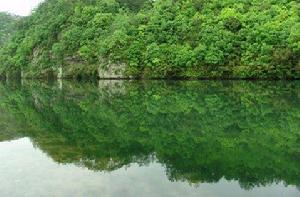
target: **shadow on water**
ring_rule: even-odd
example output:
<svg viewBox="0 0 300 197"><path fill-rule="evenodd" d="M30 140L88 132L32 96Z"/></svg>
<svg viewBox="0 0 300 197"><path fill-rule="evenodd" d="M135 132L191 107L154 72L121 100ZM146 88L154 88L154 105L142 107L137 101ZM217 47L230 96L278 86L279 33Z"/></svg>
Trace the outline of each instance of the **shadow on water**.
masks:
<svg viewBox="0 0 300 197"><path fill-rule="evenodd" d="M24 81L17 83L0 83L0 142L28 136L36 146L58 163L67 164L71 163L82 166L95 171L112 171L133 163L147 165L155 160L164 166L169 180L174 181L186 181L190 183L217 182L223 178L227 180L237 180L244 189L250 189L256 186L262 186L283 181L287 185L300 185L300 81L289 82L275 81L259 81L255 82L241 81L102 81L95 83L78 83L65 81L51 82Z"/></svg>

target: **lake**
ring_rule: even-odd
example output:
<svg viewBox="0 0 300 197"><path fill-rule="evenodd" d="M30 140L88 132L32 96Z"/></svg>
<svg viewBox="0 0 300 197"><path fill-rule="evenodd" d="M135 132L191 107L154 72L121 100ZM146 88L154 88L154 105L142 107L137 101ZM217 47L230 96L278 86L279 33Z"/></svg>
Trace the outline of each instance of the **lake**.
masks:
<svg viewBox="0 0 300 197"><path fill-rule="evenodd" d="M248 197L283 197L300 197L300 81L135 81L102 80L95 82L83 82L61 81L46 82L40 81L0 82L0 196L126 196L159 196Z"/></svg>

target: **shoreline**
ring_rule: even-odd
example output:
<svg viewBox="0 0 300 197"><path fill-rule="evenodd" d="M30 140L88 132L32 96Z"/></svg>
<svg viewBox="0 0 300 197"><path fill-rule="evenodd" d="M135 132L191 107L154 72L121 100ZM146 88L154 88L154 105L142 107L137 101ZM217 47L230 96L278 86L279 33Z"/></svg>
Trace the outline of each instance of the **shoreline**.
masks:
<svg viewBox="0 0 300 197"><path fill-rule="evenodd" d="M88 77L79 78L73 77L56 78L38 77L29 78L23 77L25 78L14 77L8 78L4 77L0 77L0 81L11 80L15 81L22 80L37 80L37 81L41 80L54 81L58 80L77 81L103 81L109 80L116 81L120 80L127 81L159 81L299 81L300 79L300 78L275 78L277 77L271 78L249 78L251 77L246 78L232 77L233 78L219 77L203 77L199 78L187 77L155 77L151 78L133 77L112 78L106 77L108 78Z"/></svg>

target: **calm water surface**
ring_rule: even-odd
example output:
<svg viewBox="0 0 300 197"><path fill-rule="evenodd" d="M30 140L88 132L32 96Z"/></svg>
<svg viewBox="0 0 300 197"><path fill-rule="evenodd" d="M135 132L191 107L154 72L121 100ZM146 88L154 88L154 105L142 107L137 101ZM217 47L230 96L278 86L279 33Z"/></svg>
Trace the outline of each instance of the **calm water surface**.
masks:
<svg viewBox="0 0 300 197"><path fill-rule="evenodd" d="M235 81L218 82L214 81L179 81L175 82L159 81L100 81L96 83L83 83L62 81L52 82L23 81L19 82L0 82L0 196L135 196L139 197L148 196L252 197L296 197L300 196L300 82L287 82L261 81L257 82Z"/></svg>

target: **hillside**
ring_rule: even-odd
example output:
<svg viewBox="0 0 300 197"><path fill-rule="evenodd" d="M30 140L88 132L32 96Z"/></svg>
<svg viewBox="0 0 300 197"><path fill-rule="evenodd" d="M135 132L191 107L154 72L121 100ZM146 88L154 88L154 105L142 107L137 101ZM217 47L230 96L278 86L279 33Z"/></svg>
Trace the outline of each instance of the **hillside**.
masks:
<svg viewBox="0 0 300 197"><path fill-rule="evenodd" d="M300 78L300 4L295 0L222 0L158 0L154 1L142 0L47 0L35 10L31 16L23 18L17 27L17 31L11 40L7 42L0 50L0 73L20 76L22 70L22 77L55 77L59 75L66 78L100 77L104 78L119 77L155 78L160 77L203 78Z"/></svg>

